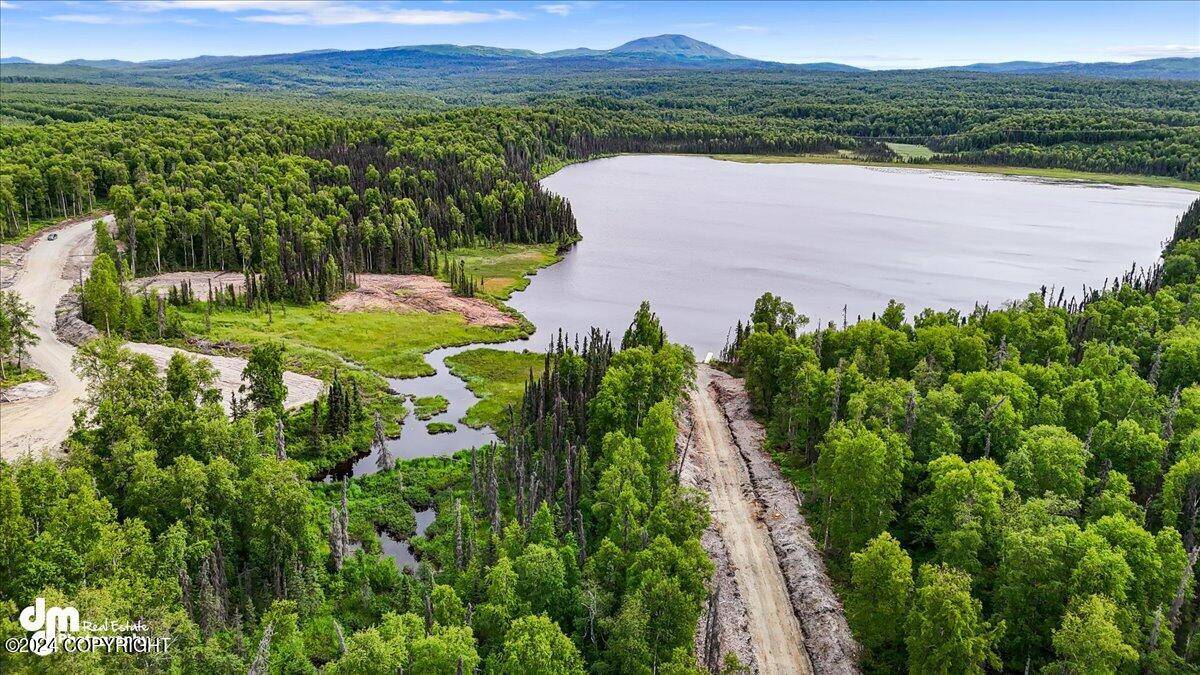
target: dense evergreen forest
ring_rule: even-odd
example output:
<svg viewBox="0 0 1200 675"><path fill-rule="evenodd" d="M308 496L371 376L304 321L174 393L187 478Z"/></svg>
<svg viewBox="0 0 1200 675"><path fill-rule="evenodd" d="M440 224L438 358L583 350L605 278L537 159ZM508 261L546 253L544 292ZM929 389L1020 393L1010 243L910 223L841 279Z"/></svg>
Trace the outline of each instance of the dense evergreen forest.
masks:
<svg viewBox="0 0 1200 675"><path fill-rule="evenodd" d="M770 438L780 459L806 489L810 523L841 588L851 626L866 649L864 665L877 672L1192 672L1199 658L1200 594L1196 594L1197 522L1200 512L1200 199L1181 217L1160 267L1139 275L1127 274L1085 298L1068 300L1051 288L1001 308L978 307L968 314L925 310L907 319L904 306L892 302L877 318L796 334L808 322L784 299L765 294L725 354L731 368L745 376L754 404L768 421Z"/></svg>

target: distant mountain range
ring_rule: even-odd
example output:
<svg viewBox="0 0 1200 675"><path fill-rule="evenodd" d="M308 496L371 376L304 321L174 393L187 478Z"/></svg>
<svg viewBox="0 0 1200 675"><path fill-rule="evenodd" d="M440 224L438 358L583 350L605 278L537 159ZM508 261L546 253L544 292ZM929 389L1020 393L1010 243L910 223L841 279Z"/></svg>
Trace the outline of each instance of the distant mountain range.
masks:
<svg viewBox="0 0 1200 675"><path fill-rule="evenodd" d="M1035 75L1068 75L1085 77L1167 79L1200 79L1200 57L1171 57L1145 60L1127 63L1109 62L1048 62L1016 61L997 63L980 63L963 66L944 67L938 70L963 71L1008 74Z"/></svg>
<svg viewBox="0 0 1200 675"><path fill-rule="evenodd" d="M19 81L39 80L150 85L248 88L401 86L466 76L539 75L617 70L809 71L841 73L871 73L867 69L831 62L788 64L746 58L687 36L669 34L637 39L608 50L580 48L541 53L528 50L442 44L359 50L325 50L257 56L201 56L187 59L134 62L115 60L74 60L59 64L36 64L20 57L4 57L0 80ZM1200 58L1165 58L1126 63L1054 63L1018 61L935 68L930 71L961 71L993 74L1200 80Z"/></svg>

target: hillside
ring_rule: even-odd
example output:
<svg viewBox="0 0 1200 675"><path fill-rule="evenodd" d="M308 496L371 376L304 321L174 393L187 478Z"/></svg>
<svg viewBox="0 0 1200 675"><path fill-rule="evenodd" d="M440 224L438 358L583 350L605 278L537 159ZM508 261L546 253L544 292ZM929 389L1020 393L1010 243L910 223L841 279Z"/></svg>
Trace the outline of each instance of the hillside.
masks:
<svg viewBox="0 0 1200 675"><path fill-rule="evenodd" d="M326 50L247 56L200 56L186 59L135 62L107 59L77 59L58 64L39 64L20 57L5 57L0 80L10 82L49 82L126 84L132 86L285 90L346 88L351 89L407 88L437 91L467 81L538 77L554 77L611 72L660 73L687 71L801 73L869 73L873 71L839 63L783 63L747 58L684 35L666 34L636 39L607 50L580 47L541 53L524 49L510 49L477 45L430 44L356 50ZM1200 58L1169 58L1126 63L1048 63L1027 60L929 69L1007 75L1041 75L1127 79L1131 78L1200 80ZM921 71L890 71L905 75Z"/></svg>
<svg viewBox="0 0 1200 675"><path fill-rule="evenodd" d="M996 63L978 63L965 66L946 67L938 70L944 70L1029 75L1060 75L1105 78L1170 79L1200 80L1200 57L1173 57L1144 60L1128 63L1106 62L1085 63L1075 62L1055 62L1016 61Z"/></svg>

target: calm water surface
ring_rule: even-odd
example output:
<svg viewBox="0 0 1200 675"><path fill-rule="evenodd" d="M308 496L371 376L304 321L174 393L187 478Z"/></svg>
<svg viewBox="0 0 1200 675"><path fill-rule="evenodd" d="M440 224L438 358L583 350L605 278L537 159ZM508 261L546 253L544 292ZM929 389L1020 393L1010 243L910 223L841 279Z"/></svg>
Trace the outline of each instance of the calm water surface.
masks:
<svg viewBox="0 0 1200 675"><path fill-rule="evenodd" d="M611 331L617 342L641 300L650 300L673 340L691 345L699 357L722 348L730 326L749 315L754 299L767 290L783 295L815 323L840 320L844 304L851 319L880 311L891 297L906 303L910 316L924 307L971 309L977 300L996 306L1046 286L1065 286L1071 294L1127 270L1132 263L1153 264L1178 215L1197 195L1185 190L1046 181L973 173L813 164L745 164L693 157L625 156L570 166L543 181L544 186L570 199L585 239L560 263L537 273L528 289L513 296L511 303L538 327L532 338L488 347L543 350L559 329L584 335L592 325ZM458 421L478 399L445 367L444 358L485 344L438 349L425 356L437 373L431 377L390 380L393 392L419 396L441 394L451 402L448 410L431 420L456 423L457 432L430 436L411 413L400 438L389 441L390 452L399 459L445 454L497 440L491 429L473 430ZM352 459L332 473L336 477L374 473L378 461L373 453ZM384 538L390 554L404 543Z"/></svg>
<svg viewBox="0 0 1200 675"><path fill-rule="evenodd" d="M1094 287L1132 265L1154 263L1176 219L1197 194L1188 190L1056 182L973 173L813 164L750 164L680 156L623 156L570 166L542 181L545 187L570 199L584 239L561 263L538 273L528 290L514 295L511 303L539 328L528 346L539 350L559 326L574 334L594 325L611 330L618 340L641 299L649 299L673 340L693 346L699 357L722 348L730 325L749 315L754 299L767 290L783 296L814 321L840 321L844 304L851 320L881 310L892 297L906 304L910 316L924 307L971 309L976 301L996 306L1046 286L1066 286L1068 297L1085 283Z"/></svg>

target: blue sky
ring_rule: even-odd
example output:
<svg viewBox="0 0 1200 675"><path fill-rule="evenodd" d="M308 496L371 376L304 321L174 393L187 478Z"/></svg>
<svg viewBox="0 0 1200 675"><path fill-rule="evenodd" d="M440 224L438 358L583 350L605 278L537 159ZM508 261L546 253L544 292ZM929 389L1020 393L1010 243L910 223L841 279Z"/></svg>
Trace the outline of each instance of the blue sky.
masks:
<svg viewBox="0 0 1200 675"><path fill-rule="evenodd" d="M190 57L205 54L238 55L291 52L323 48L356 49L428 43L479 44L544 51L574 47L609 48L634 38L665 33L683 33L746 56L788 62L835 61L870 68L909 68L1010 60L1128 61L1166 56L1200 56L1200 2L898 2L860 3L548 1L527 2L407 2L339 0L292 2L273 0L114 0L68 1L0 0L0 54L53 63L75 58L113 58L131 60Z"/></svg>

